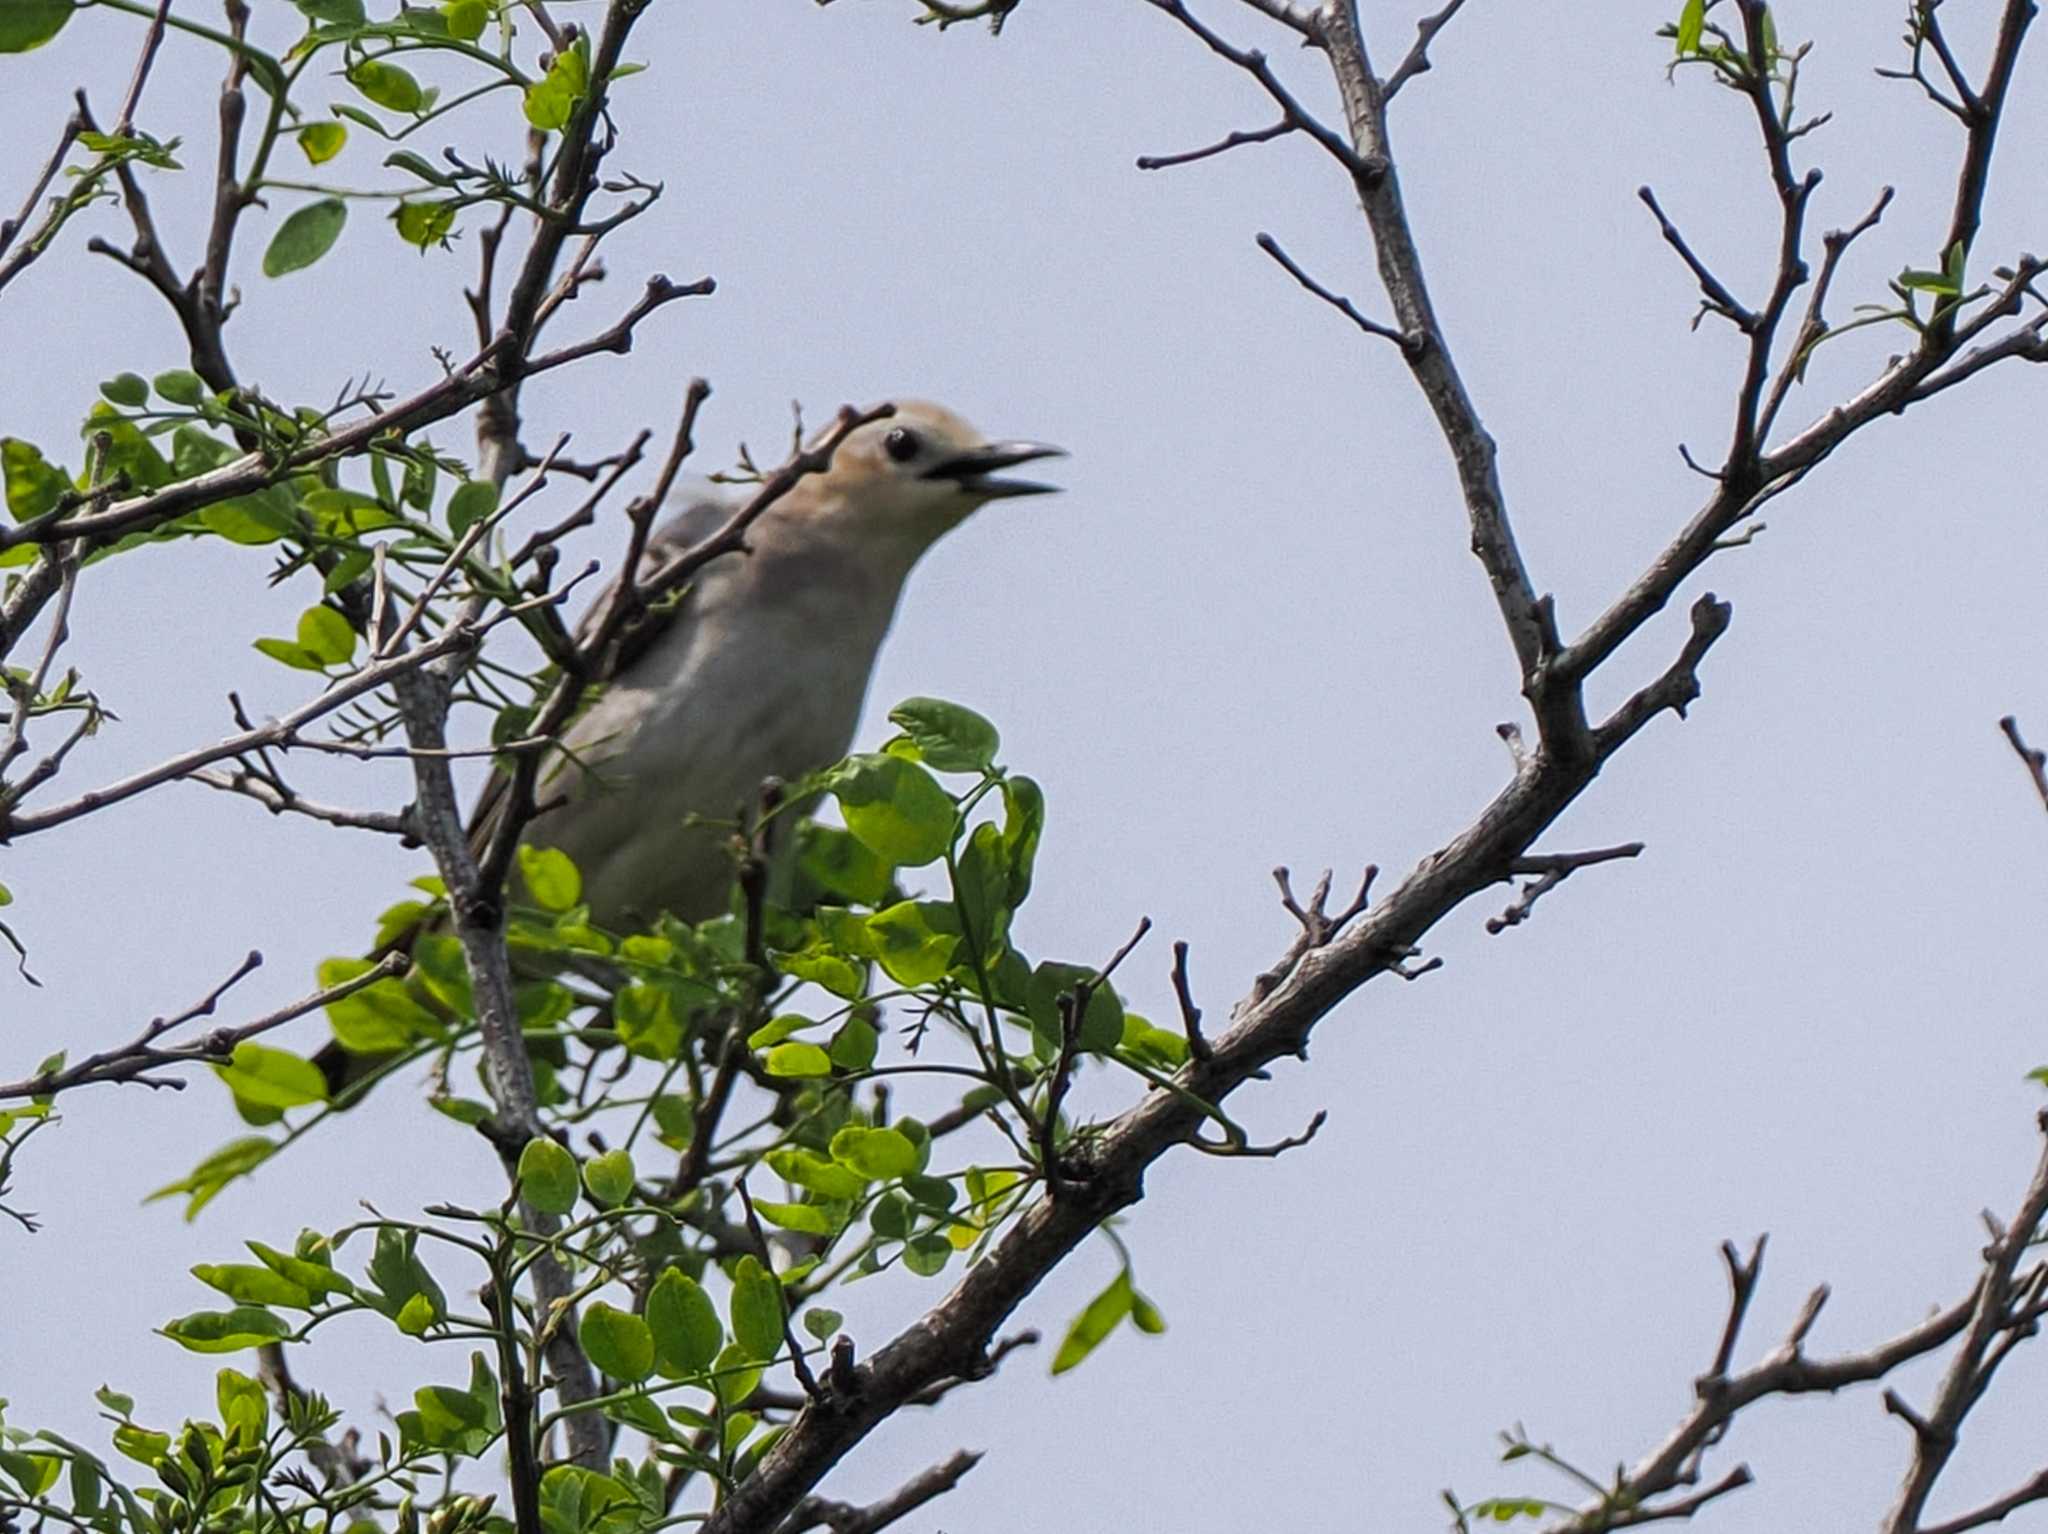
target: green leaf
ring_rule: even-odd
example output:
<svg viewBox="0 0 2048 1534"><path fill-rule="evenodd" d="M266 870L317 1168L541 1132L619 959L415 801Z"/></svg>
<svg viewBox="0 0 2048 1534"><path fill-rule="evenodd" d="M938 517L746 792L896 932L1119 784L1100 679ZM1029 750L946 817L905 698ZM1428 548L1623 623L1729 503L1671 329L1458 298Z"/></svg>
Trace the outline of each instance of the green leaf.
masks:
<svg viewBox="0 0 2048 1534"><path fill-rule="evenodd" d="M288 495L276 486L261 491L203 507L198 514L199 521L206 529L233 542L246 545L262 545L299 533L301 527L291 510Z"/></svg>
<svg viewBox="0 0 2048 1534"><path fill-rule="evenodd" d="M462 41L473 41L481 36L489 19L489 9L484 0L450 0L441 9L450 35Z"/></svg>
<svg viewBox="0 0 2048 1534"><path fill-rule="evenodd" d="M547 1136L537 1136L528 1141L521 1154L518 1169L522 1194L536 1209L553 1214L566 1214L574 1207L578 1193L578 1176L575 1158L568 1150Z"/></svg>
<svg viewBox="0 0 2048 1534"><path fill-rule="evenodd" d="M904 1266L919 1277L932 1277L942 1271L954 1253L954 1248L945 1235L929 1234L914 1237L906 1243L903 1255Z"/></svg>
<svg viewBox="0 0 2048 1534"><path fill-rule="evenodd" d="M275 1305L296 1309L312 1309L312 1293L305 1287L266 1266L251 1264L198 1264L190 1269L194 1277L241 1305Z"/></svg>
<svg viewBox="0 0 2048 1534"><path fill-rule="evenodd" d="M1134 1293L1128 1269L1121 1269L1109 1285L1094 1298L1072 1322L1051 1365L1051 1374L1058 1375L1072 1369L1086 1358L1132 1310Z"/></svg>
<svg viewBox="0 0 2048 1534"><path fill-rule="evenodd" d="M499 490L490 480L469 480L457 486L451 495L445 510L445 516L450 529L459 536L476 522L492 514L499 503Z"/></svg>
<svg viewBox="0 0 2048 1534"><path fill-rule="evenodd" d="M843 1328L844 1317L840 1311L822 1307L814 1307L806 1310L802 1318L802 1324L807 1332L822 1343L828 1341Z"/></svg>
<svg viewBox="0 0 2048 1534"><path fill-rule="evenodd" d="M788 1078L820 1077L831 1074L832 1062L826 1051L817 1045L802 1041L789 1041L774 1046L765 1057L766 1071L772 1076Z"/></svg>
<svg viewBox="0 0 2048 1534"><path fill-rule="evenodd" d="M346 144L347 127L339 121L323 121L310 124L298 131L297 140L299 147L310 164L318 165L334 158Z"/></svg>
<svg viewBox="0 0 2048 1534"><path fill-rule="evenodd" d="M1028 1010L1035 1032L1055 1050L1060 1046L1064 1025L1059 1002L1061 994L1078 993L1079 987L1096 977L1097 971L1090 967L1048 961L1040 963L1032 973L1027 995ZM1082 1051L1100 1053L1114 1049L1122 1042L1124 1019L1123 1005L1108 982L1093 986L1078 1032L1078 1046Z"/></svg>
<svg viewBox="0 0 2048 1534"><path fill-rule="evenodd" d="M72 0L0 0L0 53L25 52L40 46L55 36L69 20L75 7Z"/></svg>
<svg viewBox="0 0 2048 1534"><path fill-rule="evenodd" d="M958 818L953 798L920 766L887 754L853 755L828 777L826 787L837 799L850 832L891 867L918 867L936 860L950 847Z"/></svg>
<svg viewBox="0 0 2048 1534"><path fill-rule="evenodd" d="M421 934L415 942L413 956L420 980L434 999L462 1017L473 1017L474 1006L467 966L461 943L451 932L429 932Z"/></svg>
<svg viewBox="0 0 2048 1534"><path fill-rule="evenodd" d="M111 1436L115 1448L124 1455L151 1468L169 1452L171 1440L167 1433L143 1429L131 1423L123 1423L115 1428Z"/></svg>
<svg viewBox="0 0 2048 1534"><path fill-rule="evenodd" d="M222 1368L216 1374L216 1400L221 1424L230 1439L238 1440L243 1446L253 1446L263 1441L268 1421L267 1391L260 1381L231 1368Z"/></svg>
<svg viewBox="0 0 2048 1534"><path fill-rule="evenodd" d="M62 469L47 462L38 448L22 439L8 437L0 439L0 474L4 474L5 497L8 511L18 521L25 521L51 510L72 487L68 476Z"/></svg>
<svg viewBox="0 0 2048 1534"><path fill-rule="evenodd" d="M468 1391L449 1386L429 1385L415 1390L414 1397L425 1441L434 1447L454 1447L470 1431L486 1426L487 1414L484 1403Z"/></svg>
<svg viewBox="0 0 2048 1534"><path fill-rule="evenodd" d="M319 1068L299 1055L246 1039L235 1046L229 1064L214 1069L238 1099L264 1107L284 1109L326 1101L326 1083Z"/></svg>
<svg viewBox="0 0 2048 1534"><path fill-rule="evenodd" d="M131 372L124 372L99 384L99 391L107 400L117 405L134 408L146 405L149 391L147 381L138 374Z"/></svg>
<svg viewBox="0 0 2048 1534"><path fill-rule="evenodd" d="M1009 865L1008 905L1013 909L1022 905L1029 893L1035 859L1045 823L1045 801L1041 787L1029 777L1016 776L1004 780L1005 821L1002 838Z"/></svg>
<svg viewBox="0 0 2048 1534"><path fill-rule="evenodd" d="M556 848L534 847L523 844L517 849L520 872L528 893L536 905L550 912L562 912L572 909L580 901L582 890L580 873L568 855Z"/></svg>
<svg viewBox="0 0 2048 1534"><path fill-rule="evenodd" d="M585 1308L578 1323L578 1334L584 1350L594 1365L612 1378L628 1383L637 1383L654 1371L655 1343L648 1323L640 1317L600 1301L593 1301Z"/></svg>
<svg viewBox="0 0 2048 1534"><path fill-rule="evenodd" d="M363 0L292 0L296 7L313 23L340 26L362 25L366 19Z"/></svg>
<svg viewBox="0 0 2048 1534"><path fill-rule="evenodd" d="M655 1098L652 1104L652 1113L661 1142L670 1149L680 1150L686 1147L694 1137L695 1129L694 1106L689 1098L676 1094L663 1094Z"/></svg>
<svg viewBox="0 0 2048 1534"><path fill-rule="evenodd" d="M347 70L347 79L370 101L391 111L411 114L419 112L424 105L424 95L416 78L400 66L376 59L362 59Z"/></svg>
<svg viewBox="0 0 2048 1534"><path fill-rule="evenodd" d="M906 1135L894 1128L871 1128L848 1124L833 1135L830 1151L834 1159L872 1180L892 1179L917 1171L920 1160L918 1149Z"/></svg>
<svg viewBox="0 0 2048 1534"><path fill-rule="evenodd" d="M391 214L401 239L423 251L435 245L447 248L460 204L454 200L432 201L401 200Z"/></svg>
<svg viewBox="0 0 2048 1534"><path fill-rule="evenodd" d="M828 1212L821 1205L801 1203L782 1203L756 1200L753 1206L761 1218L781 1228L807 1234L826 1236L832 1234L836 1227Z"/></svg>
<svg viewBox="0 0 2048 1534"><path fill-rule="evenodd" d="M848 1019L835 1034L829 1046L829 1056L834 1066L845 1072L864 1072L872 1066L877 1056L879 1037L875 1026L866 1019L856 1016Z"/></svg>
<svg viewBox="0 0 2048 1534"><path fill-rule="evenodd" d="M204 382L193 370L179 368L166 370L157 374L151 384L158 395L169 402L189 407L197 405L208 394Z"/></svg>
<svg viewBox="0 0 2048 1534"><path fill-rule="evenodd" d="M847 1167L838 1164L808 1149L794 1146L786 1146L770 1152L766 1158L771 1169L788 1183L834 1200L851 1200L861 1197L870 1179Z"/></svg>
<svg viewBox="0 0 2048 1534"><path fill-rule="evenodd" d="M304 1256L284 1253L259 1242L251 1240L244 1242L267 1268L315 1296L331 1293L353 1294L355 1290L353 1282L329 1264L312 1260Z"/></svg>
<svg viewBox="0 0 2048 1534"><path fill-rule="evenodd" d="M603 1207L610 1208L626 1202L633 1194L636 1182L636 1170L630 1153L623 1149L614 1149L591 1158L583 1165L583 1183L595 1201Z"/></svg>
<svg viewBox="0 0 2048 1534"><path fill-rule="evenodd" d="M404 1335L416 1337L424 1335L438 1318L438 1310L432 1298L425 1293L415 1293L402 1304L393 1318L395 1326Z"/></svg>
<svg viewBox="0 0 2048 1534"><path fill-rule="evenodd" d="M902 985L914 987L932 984L952 967L959 944L959 916L950 902L904 901L878 912L866 919L865 932L876 958L888 975Z"/></svg>
<svg viewBox="0 0 2048 1534"><path fill-rule="evenodd" d="M193 1352L210 1353L237 1351L281 1340L291 1334L291 1327L281 1318L256 1306L239 1306L228 1312L198 1312L169 1322L160 1332Z"/></svg>
<svg viewBox="0 0 2048 1534"><path fill-rule="evenodd" d="M713 1390L720 1404L727 1411L736 1408L750 1396L760 1383L764 1372L735 1341L727 1345L714 1362Z"/></svg>
<svg viewBox="0 0 2048 1534"><path fill-rule="evenodd" d="M1676 27L1676 53L1680 58L1693 56L1699 52L1704 30L1705 0L1685 0Z"/></svg>
<svg viewBox="0 0 2048 1534"><path fill-rule="evenodd" d="M587 36L579 36L571 47L557 55L544 78L525 89L523 106L524 115L531 126L543 132L555 131L566 125L586 93L589 82L589 47Z"/></svg>
<svg viewBox="0 0 2048 1534"><path fill-rule="evenodd" d="M265 276L276 278L311 266L332 248L346 223L348 210L344 202L336 198L326 198L298 208L279 226L263 256L261 265Z"/></svg>
<svg viewBox="0 0 2048 1534"><path fill-rule="evenodd" d="M1960 292L1959 285L1944 272L1907 268L1901 272L1896 280L1900 287L1916 291L1924 291L1940 296L1952 296Z"/></svg>
<svg viewBox="0 0 2048 1534"><path fill-rule="evenodd" d="M783 1302L780 1282L753 1255L741 1257L735 1270L730 1305L730 1323L734 1341L748 1358L762 1362L771 1361L783 1347Z"/></svg>
<svg viewBox="0 0 2048 1534"><path fill-rule="evenodd" d="M277 1142L262 1136L246 1136L233 1141L207 1157L187 1176L159 1188L147 1195L146 1202L181 1194L191 1195L183 1216L189 1221L229 1183L250 1174L280 1148Z"/></svg>
<svg viewBox="0 0 2048 1534"><path fill-rule="evenodd" d="M913 697L898 704L887 716L914 742L924 762L936 771L980 774L993 765L1001 743L997 728L983 716L963 706L928 697Z"/></svg>
<svg viewBox="0 0 2048 1534"><path fill-rule="evenodd" d="M327 1005L325 1009L335 1038L352 1053L377 1054L403 1049L420 1037L439 1033L440 1021L396 979L384 979ZM374 966L368 960L336 957L322 962L316 973L324 989L361 975Z"/></svg>
<svg viewBox="0 0 2048 1534"><path fill-rule="evenodd" d="M723 1329L712 1301L700 1285L673 1267L662 1273L647 1297L646 1320L652 1334L656 1365L665 1377L673 1379L702 1374L713 1364L723 1343Z"/></svg>
<svg viewBox="0 0 2048 1534"><path fill-rule="evenodd" d="M19 1485L29 1498L38 1498L57 1482L65 1461L55 1455L31 1454L0 1450L0 1472L4 1472Z"/></svg>
<svg viewBox="0 0 2048 1534"><path fill-rule="evenodd" d="M353 655L357 641L357 635L346 619L337 611L320 603L305 610L297 623L297 639L301 647L324 664L335 665L346 663Z"/></svg>
<svg viewBox="0 0 2048 1534"><path fill-rule="evenodd" d="M892 884L891 867L847 831L805 820L797 828L797 861L802 872L827 893L870 907L886 899Z"/></svg>

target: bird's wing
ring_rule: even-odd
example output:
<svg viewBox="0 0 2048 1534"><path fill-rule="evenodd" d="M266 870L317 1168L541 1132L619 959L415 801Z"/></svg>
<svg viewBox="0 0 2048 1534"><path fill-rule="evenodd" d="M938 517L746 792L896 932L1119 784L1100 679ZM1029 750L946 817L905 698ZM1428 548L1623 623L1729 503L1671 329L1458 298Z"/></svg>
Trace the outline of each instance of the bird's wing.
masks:
<svg viewBox="0 0 2048 1534"><path fill-rule="evenodd" d="M732 514L733 506L716 486L707 482L691 487L689 500L650 535L637 574L644 579L677 554L713 535ZM606 685L627 672L660 638L696 621L698 605L692 601L693 588L687 588L661 611L641 613L605 655L598 658L595 683ZM480 855L503 812L510 781L504 773L494 770L480 791L468 824L472 850ZM615 578L588 607L573 633L580 645L611 601L618 582Z"/></svg>

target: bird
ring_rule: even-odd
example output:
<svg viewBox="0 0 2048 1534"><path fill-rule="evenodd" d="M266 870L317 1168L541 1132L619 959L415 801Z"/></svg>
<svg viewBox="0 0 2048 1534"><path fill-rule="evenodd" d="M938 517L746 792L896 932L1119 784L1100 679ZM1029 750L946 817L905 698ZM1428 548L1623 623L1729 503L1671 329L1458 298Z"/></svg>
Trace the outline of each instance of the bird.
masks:
<svg viewBox="0 0 2048 1534"><path fill-rule="evenodd" d="M1065 452L1046 443L989 438L951 409L923 400L898 400L892 413L847 433L824 471L801 480L748 529L745 550L713 560L697 573L674 608L655 616L606 661L595 700L570 724L539 773L540 799L551 806L524 830L526 845L560 850L576 865L592 923L618 932L643 928L663 913L694 923L725 912L735 871L726 833L692 819L727 822L771 780L792 782L838 761L850 748L878 654L911 571L928 550L989 502L1049 494L1059 487L1002 472ZM700 492L651 534L641 561L641 577L718 530L734 509L714 493ZM382 1061L343 1050L336 1041L313 1056L335 1095ZM485 838L504 801L505 779L493 776L470 819L472 837ZM590 610L603 612L609 591Z"/></svg>

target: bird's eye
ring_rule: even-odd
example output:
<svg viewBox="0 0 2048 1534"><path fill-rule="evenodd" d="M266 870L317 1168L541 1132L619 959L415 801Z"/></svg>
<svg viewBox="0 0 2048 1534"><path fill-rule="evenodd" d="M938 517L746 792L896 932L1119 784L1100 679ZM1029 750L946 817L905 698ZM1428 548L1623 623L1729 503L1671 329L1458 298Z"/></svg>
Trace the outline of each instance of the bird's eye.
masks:
<svg viewBox="0 0 2048 1534"><path fill-rule="evenodd" d="M907 463L916 457L921 449L921 443L915 432L898 426L889 431L885 438L885 448L891 459L899 463Z"/></svg>

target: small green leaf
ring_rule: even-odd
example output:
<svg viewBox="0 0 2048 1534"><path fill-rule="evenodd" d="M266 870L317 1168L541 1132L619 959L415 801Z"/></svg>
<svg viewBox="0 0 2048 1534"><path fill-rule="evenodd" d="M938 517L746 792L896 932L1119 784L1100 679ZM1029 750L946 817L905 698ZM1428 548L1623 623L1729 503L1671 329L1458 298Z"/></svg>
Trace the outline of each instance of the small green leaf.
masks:
<svg viewBox="0 0 2048 1534"><path fill-rule="evenodd" d="M771 1361L783 1347L783 1302L780 1282L753 1256L748 1254L740 1259L734 1274L730 1306L730 1322L734 1340L748 1358L762 1362Z"/></svg>
<svg viewBox="0 0 2048 1534"><path fill-rule="evenodd" d="M846 830L805 820L797 828L797 859L801 870L825 892L865 906L876 906L887 897L892 883L890 866Z"/></svg>
<svg viewBox="0 0 2048 1534"><path fill-rule="evenodd" d="M104 381L99 385L100 393L108 400L117 405L134 408L146 405L148 397L148 382L138 374L131 372L123 372L112 379Z"/></svg>
<svg viewBox="0 0 2048 1534"><path fill-rule="evenodd" d="M723 1328L711 1299L701 1286L677 1269L665 1270L650 1292L645 1313L655 1347L655 1363L665 1377L673 1379L702 1374L713 1364L723 1343Z"/></svg>
<svg viewBox="0 0 2048 1534"><path fill-rule="evenodd" d="M318 165L333 159L345 145L348 133L345 125L337 121L323 121L310 124L299 130L296 142L310 164Z"/></svg>
<svg viewBox="0 0 2048 1534"><path fill-rule="evenodd" d="M761 1218L781 1228L807 1234L825 1236L833 1233L835 1225L828 1212L821 1205L801 1203L784 1203L756 1200L753 1206Z"/></svg>
<svg viewBox="0 0 2048 1534"><path fill-rule="evenodd" d="M69 20L75 7L72 0L5 0L0 5L0 54L25 52L40 46L55 36Z"/></svg>
<svg viewBox="0 0 2048 1534"><path fill-rule="evenodd" d="M422 110L425 96L416 78L400 66L377 59L362 59L348 69L346 78L370 101L391 111L411 114Z"/></svg>
<svg viewBox="0 0 2048 1534"><path fill-rule="evenodd" d="M1058 1375L1072 1369L1086 1358L1133 1309L1133 1291L1129 1270L1123 1268L1104 1290L1091 1300L1070 1326L1051 1365L1051 1373Z"/></svg>
<svg viewBox="0 0 2048 1534"><path fill-rule="evenodd" d="M499 503L499 490L490 480L470 480L458 485L451 495L445 510L445 516L450 529L459 536L476 522L492 514Z"/></svg>
<svg viewBox="0 0 2048 1534"><path fill-rule="evenodd" d="M766 1069L771 1076L795 1078L828 1076L833 1068L831 1058L822 1047L803 1041L789 1041L774 1046L765 1057Z"/></svg>
<svg viewBox="0 0 2048 1534"><path fill-rule="evenodd" d="M358 635L338 611L324 605L314 605L302 613L297 625L297 640L303 649L326 665L345 664L353 655Z"/></svg>
<svg viewBox="0 0 2048 1534"><path fill-rule="evenodd" d="M261 265L265 276L276 278L311 266L332 248L346 223L348 210L344 202L336 198L327 198L297 208L278 228L263 256Z"/></svg>
<svg viewBox="0 0 2048 1534"><path fill-rule="evenodd" d="M424 1335L438 1318L438 1308L430 1296L424 1292L413 1294L401 1305L393 1318L395 1326L404 1335L416 1337Z"/></svg>
<svg viewBox="0 0 2048 1534"><path fill-rule="evenodd" d="M524 94L523 111L530 125L545 133L565 127L586 93L589 82L589 46L587 36L579 36L573 45L556 56L545 77L527 88Z"/></svg>
<svg viewBox="0 0 2048 1534"><path fill-rule="evenodd" d="M312 1309L312 1293L305 1287L266 1266L251 1264L199 1264L191 1268L192 1275L238 1304L257 1305L276 1305L294 1309Z"/></svg>
<svg viewBox="0 0 2048 1534"><path fill-rule="evenodd" d="M852 756L827 779L827 787L838 800L849 831L892 867L919 867L942 856L951 844L958 817L952 798L921 766L884 753Z"/></svg>
<svg viewBox="0 0 2048 1534"><path fill-rule="evenodd" d="M829 1056L834 1066L843 1071L856 1073L865 1071L873 1065L878 1051L879 1036L873 1024L864 1018L856 1016L848 1019L835 1034L829 1046Z"/></svg>
<svg viewBox="0 0 2048 1534"><path fill-rule="evenodd" d="M983 716L963 706L928 697L913 697L898 704L887 716L914 742L924 762L936 771L980 774L993 765L1000 746L1000 736L994 725Z"/></svg>
<svg viewBox="0 0 2048 1534"><path fill-rule="evenodd" d="M318 1067L295 1053L245 1040L235 1046L229 1064L214 1069L238 1099L266 1107L282 1109L326 1101L327 1093L325 1081Z"/></svg>
<svg viewBox="0 0 2048 1534"><path fill-rule="evenodd" d="M237 1351L281 1340L290 1335L291 1328L282 1318L256 1306L240 1306L228 1312L198 1312L169 1322L160 1332L191 1351L209 1353Z"/></svg>
<svg viewBox="0 0 2048 1534"><path fill-rule="evenodd" d="M147 1466L153 1466L168 1453L171 1440L167 1433L143 1429L131 1423L123 1423L115 1428L111 1436L115 1448L124 1455Z"/></svg>
<svg viewBox="0 0 2048 1534"><path fill-rule="evenodd" d="M636 1170L630 1153L623 1149L613 1149L588 1160L583 1166L583 1182L593 1199L603 1207L610 1208L626 1202L635 1190Z"/></svg>
<svg viewBox="0 0 2048 1534"><path fill-rule="evenodd" d="M578 1175L574 1155L550 1138L538 1135L527 1142L520 1156L518 1171L523 1197L537 1209L549 1214L566 1214L574 1207L578 1192Z"/></svg>
<svg viewBox="0 0 2048 1534"><path fill-rule="evenodd" d="M364 24L366 17L362 0L292 0L297 7L312 23L339 26L351 26Z"/></svg>
<svg viewBox="0 0 2048 1534"><path fill-rule="evenodd" d="M421 201L401 200L391 214L398 232L403 240L423 251L435 245L447 248L460 204L454 201Z"/></svg>
<svg viewBox="0 0 2048 1534"><path fill-rule="evenodd" d="M805 1311L801 1322L807 1332L821 1342L828 1341L842 1329L844 1319L841 1312L823 1307L814 1307Z"/></svg>
<svg viewBox="0 0 2048 1534"><path fill-rule="evenodd" d="M859 1173L802 1147L786 1146L770 1152L767 1158L770 1168L788 1183L814 1192L827 1199L852 1200L860 1197L870 1180Z"/></svg>
<svg viewBox="0 0 2048 1534"><path fill-rule="evenodd" d="M904 1267L919 1277L933 1277L942 1271L955 1252L953 1245L945 1235L929 1233L914 1237L907 1242L903 1254Z"/></svg>
<svg viewBox="0 0 2048 1534"><path fill-rule="evenodd" d="M222 1427L228 1430L228 1436L246 1446L261 1444L267 1427L268 1417L267 1390L260 1381L231 1368L224 1368L216 1372L216 1400Z"/></svg>
<svg viewBox="0 0 2048 1534"><path fill-rule="evenodd" d="M578 1322L578 1336L591 1362L607 1375L626 1383L636 1383L652 1373L655 1360L655 1344L649 1325L638 1316L597 1300L587 1306Z"/></svg>
<svg viewBox="0 0 2048 1534"><path fill-rule="evenodd" d="M206 388L202 379L193 371L181 368L163 371L156 375L151 384L158 395L169 402L190 407L195 406L206 397Z"/></svg>
<svg viewBox="0 0 2048 1534"><path fill-rule="evenodd" d="M528 893L536 905L550 912L563 912L573 908L581 898L582 889L580 873L568 855L556 848L534 847L523 844L517 849L520 872Z"/></svg>
<svg viewBox="0 0 2048 1534"><path fill-rule="evenodd" d="M5 497L8 511L18 521L25 521L51 510L71 487L68 475L60 468L47 462L37 447L20 438L0 438L0 474L4 474Z"/></svg>
<svg viewBox="0 0 2048 1534"><path fill-rule="evenodd" d="M1685 0L1676 27L1676 53L1680 58L1693 56L1699 52L1704 30L1705 0Z"/></svg>
<svg viewBox="0 0 2048 1534"><path fill-rule="evenodd" d="M721 1406L728 1411L735 1409L748 1398L759 1385L764 1372L735 1341L727 1345L714 1361L713 1390Z"/></svg>
<svg viewBox="0 0 2048 1534"><path fill-rule="evenodd" d="M833 1135L831 1143L831 1154L835 1160L874 1180L892 1179L917 1171L920 1159L918 1149L906 1135L894 1128L871 1128L848 1124Z"/></svg>
<svg viewBox="0 0 2048 1534"><path fill-rule="evenodd" d="M449 34L460 41L473 41L481 36L489 19L489 9L484 0L450 0L441 9Z"/></svg>

